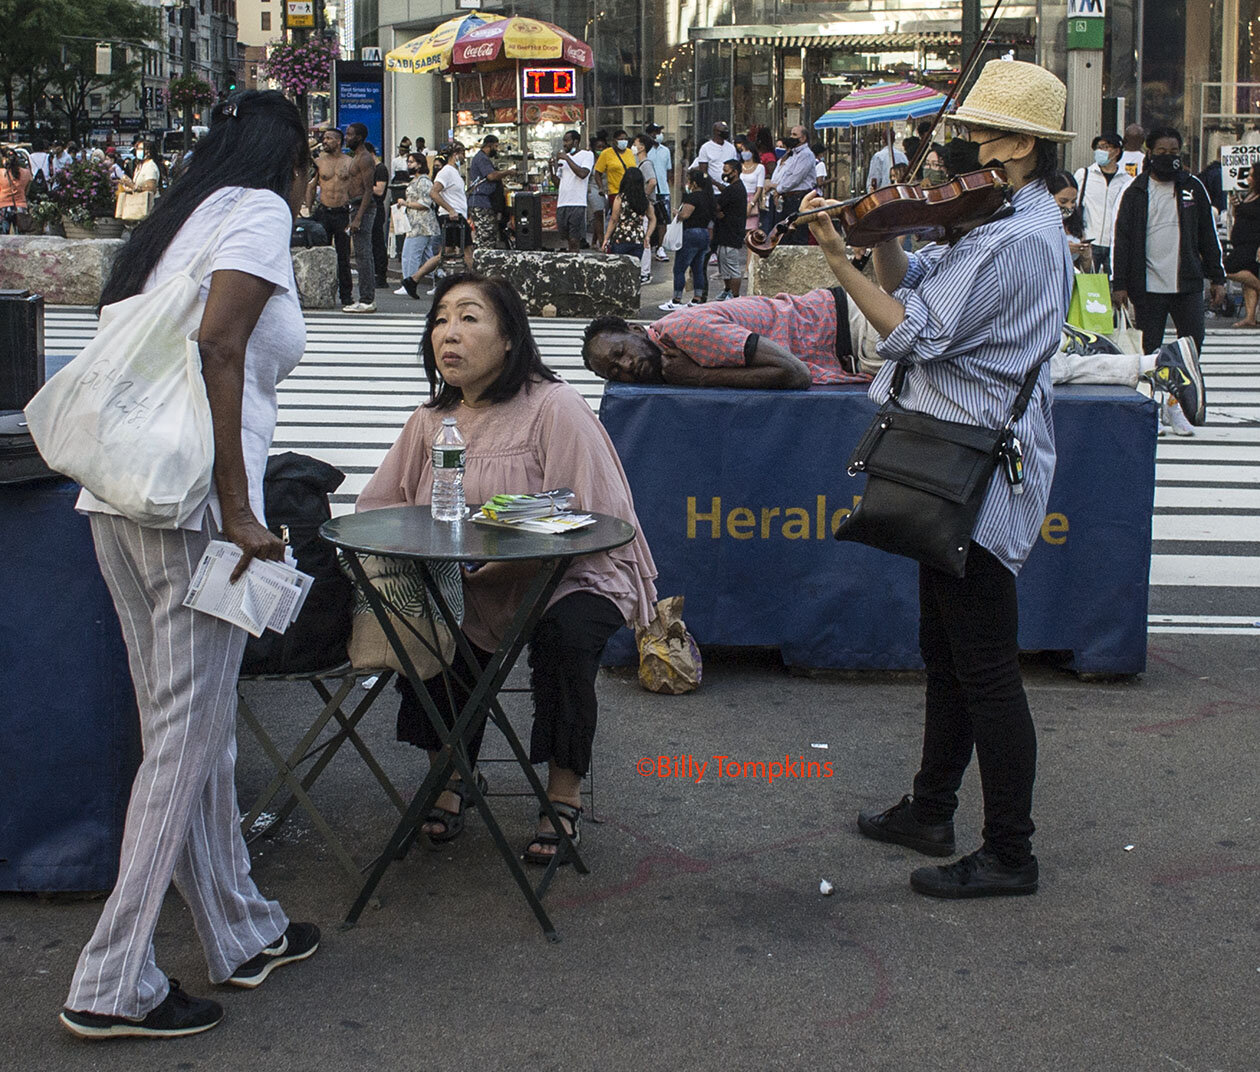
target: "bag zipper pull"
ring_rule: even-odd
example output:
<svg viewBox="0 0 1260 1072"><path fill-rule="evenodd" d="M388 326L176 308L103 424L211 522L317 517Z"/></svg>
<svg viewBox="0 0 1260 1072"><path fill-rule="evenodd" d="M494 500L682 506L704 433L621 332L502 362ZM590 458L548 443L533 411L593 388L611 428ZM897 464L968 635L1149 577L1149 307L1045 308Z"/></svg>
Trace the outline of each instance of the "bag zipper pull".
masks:
<svg viewBox="0 0 1260 1072"><path fill-rule="evenodd" d="M1022 495L1024 491L1024 471L1022 446L1019 440L1015 435L1011 434L1006 439L1001 449L1001 458L1005 471L1006 477L1014 495Z"/></svg>

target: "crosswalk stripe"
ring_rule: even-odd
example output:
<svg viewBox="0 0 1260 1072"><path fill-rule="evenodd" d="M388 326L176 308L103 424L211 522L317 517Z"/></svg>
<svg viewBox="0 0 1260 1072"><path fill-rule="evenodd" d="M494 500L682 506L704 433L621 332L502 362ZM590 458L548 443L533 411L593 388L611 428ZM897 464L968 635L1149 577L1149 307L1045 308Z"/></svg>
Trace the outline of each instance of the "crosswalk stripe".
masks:
<svg viewBox="0 0 1260 1072"><path fill-rule="evenodd" d="M1166 436L1158 443L1151 579L1153 601L1160 593L1175 594L1178 609L1194 610L1194 591L1233 590L1241 594L1260 588L1260 556L1222 552L1260 541L1260 334L1210 327L1201 360L1208 388L1208 423L1191 440ZM416 406L429 396L419 351L424 326L421 314L357 317L335 312L306 312L307 351L302 363L279 389L280 411L273 449L315 454L344 469L347 479L331 498L334 515L351 511L356 497ZM531 319L531 328L546 362L581 392L597 411L604 384L583 366L580 352L585 320ZM1255 617L1150 613L1149 631L1162 634L1257 635L1258 603ZM46 352L50 355L76 354L95 332L96 318L92 310L53 307L46 310ZM1160 547L1202 548L1204 553L1163 554Z"/></svg>

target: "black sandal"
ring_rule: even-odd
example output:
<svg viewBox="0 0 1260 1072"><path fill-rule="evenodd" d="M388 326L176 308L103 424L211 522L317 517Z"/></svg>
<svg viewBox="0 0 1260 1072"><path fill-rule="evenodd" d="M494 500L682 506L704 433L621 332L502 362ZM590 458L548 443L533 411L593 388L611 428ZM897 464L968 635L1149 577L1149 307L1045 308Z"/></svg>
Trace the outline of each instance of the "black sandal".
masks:
<svg viewBox="0 0 1260 1072"><path fill-rule="evenodd" d="M427 833L420 831L431 843L440 844L450 842L462 834L465 826L465 809L477 806L467 802L468 790L462 779L448 781L445 790L455 794L459 799L459 811L453 812L435 805L424 818L423 823L441 823L446 828L440 833ZM483 795L488 791L488 785L481 771L476 771L476 785Z"/></svg>
<svg viewBox="0 0 1260 1072"><path fill-rule="evenodd" d="M522 854L522 859L531 864L541 866L548 866L556 859L556 855L562 852L560 834L554 831L534 833ZM583 808L560 801L552 801L552 805L560 819L567 822L570 828L569 839L575 848L580 842L581 838L580 824ZM531 851L531 845L556 846L555 852L549 853ZM540 820L548 817L547 812L541 809L537 815ZM567 865L570 861L567 856L559 861L559 866Z"/></svg>

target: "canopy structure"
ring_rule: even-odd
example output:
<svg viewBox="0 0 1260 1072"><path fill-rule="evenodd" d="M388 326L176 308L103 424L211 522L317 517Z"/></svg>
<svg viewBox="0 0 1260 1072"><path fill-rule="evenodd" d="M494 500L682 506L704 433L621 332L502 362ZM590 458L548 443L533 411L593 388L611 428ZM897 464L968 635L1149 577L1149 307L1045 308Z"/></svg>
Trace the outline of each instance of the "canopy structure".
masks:
<svg viewBox="0 0 1260 1072"><path fill-rule="evenodd" d="M451 52L451 66L458 68L480 67L513 60L559 60L566 64L589 70L594 66L593 51L589 45L553 24L521 16L510 16L473 29L459 37Z"/></svg>
<svg viewBox="0 0 1260 1072"><path fill-rule="evenodd" d="M814 123L815 129L850 128L895 122L935 115L946 99L945 95L925 86L908 82L882 82L875 85L854 90L835 104Z"/></svg>
<svg viewBox="0 0 1260 1072"><path fill-rule="evenodd" d="M503 21L503 17L495 14L478 12L449 19L431 31L408 41L387 53L385 60L387 71L403 73L421 73L442 71L450 67L452 50L458 40L470 32L491 23Z"/></svg>

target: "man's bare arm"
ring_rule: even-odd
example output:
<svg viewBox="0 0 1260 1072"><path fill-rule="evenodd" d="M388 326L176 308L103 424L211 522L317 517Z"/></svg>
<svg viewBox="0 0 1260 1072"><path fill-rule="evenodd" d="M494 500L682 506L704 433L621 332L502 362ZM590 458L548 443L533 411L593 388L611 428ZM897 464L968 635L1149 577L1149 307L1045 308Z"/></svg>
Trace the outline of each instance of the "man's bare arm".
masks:
<svg viewBox="0 0 1260 1072"><path fill-rule="evenodd" d="M662 376L671 385L749 389L809 389L811 382L809 371L803 362L781 347L767 340L759 339L751 362L745 366L710 368L698 365L687 355L672 347L662 345Z"/></svg>

